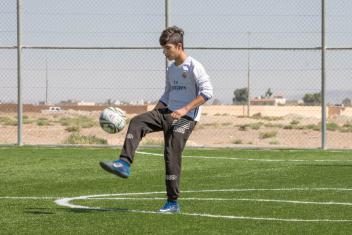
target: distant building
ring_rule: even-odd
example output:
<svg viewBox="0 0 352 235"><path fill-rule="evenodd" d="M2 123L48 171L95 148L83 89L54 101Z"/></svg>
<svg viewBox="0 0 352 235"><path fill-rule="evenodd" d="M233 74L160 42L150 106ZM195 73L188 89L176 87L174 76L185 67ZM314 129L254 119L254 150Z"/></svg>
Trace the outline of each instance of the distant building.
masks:
<svg viewBox="0 0 352 235"><path fill-rule="evenodd" d="M132 101L128 104L133 105L144 105L144 103L145 103L143 99L136 101Z"/></svg>
<svg viewBox="0 0 352 235"><path fill-rule="evenodd" d="M251 100L250 103L252 105L267 105L272 106L285 105L286 103L286 99L281 96L272 96L274 97L266 98L256 98Z"/></svg>
<svg viewBox="0 0 352 235"><path fill-rule="evenodd" d="M342 104L338 104L336 105L328 105L328 118L332 118L334 116L340 116L345 109L344 105Z"/></svg>
<svg viewBox="0 0 352 235"><path fill-rule="evenodd" d="M77 102L77 106L93 106L97 104L94 102L89 102L79 101L81 102Z"/></svg>
<svg viewBox="0 0 352 235"><path fill-rule="evenodd" d="M300 100L299 99L297 103L299 104L297 105L304 105L304 101L301 99Z"/></svg>

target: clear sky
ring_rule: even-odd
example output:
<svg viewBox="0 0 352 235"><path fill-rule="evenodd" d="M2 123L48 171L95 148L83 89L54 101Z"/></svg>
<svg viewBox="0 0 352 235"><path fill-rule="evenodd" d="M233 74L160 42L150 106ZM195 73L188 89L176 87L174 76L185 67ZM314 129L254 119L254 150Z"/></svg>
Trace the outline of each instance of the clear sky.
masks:
<svg viewBox="0 0 352 235"><path fill-rule="evenodd" d="M45 100L45 79L49 79L49 101L56 102L69 99L101 102L108 99L119 100L158 100L164 88L164 58L160 50L26 50L24 52L24 70L23 74L25 102L36 102ZM185 46L214 47L291 47L308 48L320 46L321 0L223 0L219 1L203 0L170 0L170 24L185 28ZM127 1L113 0L99 1L95 0L24 0L23 5L23 44L31 46L117 46L158 47L158 38L164 27L164 0L131 0ZM188 54L202 62L211 77L215 91L215 96L224 103L231 103L234 89L245 87L247 83L247 63L249 57L250 66L251 93L255 96L263 95L269 87L277 95L282 95L288 98L301 98L305 93L320 92L320 51L251 51L249 55L246 50L227 51L221 50L187 50ZM329 51L327 58L327 85L329 102L339 102L347 96L352 99L352 50L347 51ZM327 47L352 47L352 1L344 0L327 0ZM0 101L16 101L16 50L0 50ZM2 0L0 4L0 46L12 46L16 44L16 0Z"/></svg>

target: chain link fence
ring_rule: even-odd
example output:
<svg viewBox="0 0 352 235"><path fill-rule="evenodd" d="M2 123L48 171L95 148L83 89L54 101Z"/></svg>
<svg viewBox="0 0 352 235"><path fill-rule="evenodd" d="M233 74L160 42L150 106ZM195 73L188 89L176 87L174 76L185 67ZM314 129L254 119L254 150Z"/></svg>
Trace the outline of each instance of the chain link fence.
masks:
<svg viewBox="0 0 352 235"><path fill-rule="evenodd" d="M202 62L210 76L214 87L214 99L205 106L201 120L189 140L188 145L205 146L292 148L320 148L322 141L322 123L321 92L322 88L321 43L321 0L311 1L258 1L254 0L228 1L174 1L156 0L145 2L140 0L107 2L89 1L51 1L40 2L29 0L22 5L22 72L24 113L23 118L23 144L102 144L119 145L123 143L125 131L116 135L110 135L103 132L98 125L99 112L105 107L115 105L127 110L129 118L153 108L163 91L165 75L165 59L158 43L159 36L166 24L181 26L185 31L185 45L187 54ZM352 148L352 112L351 103L352 95L351 78L352 40L350 36L352 4L348 0L328 1L326 18L327 28L326 39L328 48L326 58L327 148ZM1 81L0 92L0 144L15 144L17 140L17 92L16 1L5 1L0 7L0 50L3 55L0 60ZM142 145L163 145L162 133L152 133L142 141Z"/></svg>
<svg viewBox="0 0 352 235"><path fill-rule="evenodd" d="M16 104L17 100L17 72L16 68L17 64L17 52L15 47L16 43L16 1L12 1L1 5L0 14L0 51L1 55L0 60L0 96L0 105L9 103ZM0 109L0 143L7 144L16 143L17 136L16 135L16 121L12 118L17 114Z"/></svg>

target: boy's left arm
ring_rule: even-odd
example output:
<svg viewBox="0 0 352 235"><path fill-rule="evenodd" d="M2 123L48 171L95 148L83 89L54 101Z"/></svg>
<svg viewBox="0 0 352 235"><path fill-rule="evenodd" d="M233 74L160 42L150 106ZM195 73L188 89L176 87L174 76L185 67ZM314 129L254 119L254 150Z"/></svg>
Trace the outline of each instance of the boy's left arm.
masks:
<svg viewBox="0 0 352 235"><path fill-rule="evenodd" d="M203 104L207 101L212 98L213 94L213 88L210 81L209 76L206 72L204 68L201 64L197 64L194 69L193 72L194 77L196 82L196 84L199 90L198 96L185 106L179 109L174 111L171 115L174 119L179 119L184 116L193 109Z"/></svg>
<svg viewBox="0 0 352 235"><path fill-rule="evenodd" d="M184 116L193 109L205 103L206 102L205 98L201 95L198 96L188 104L182 108L174 111L171 115L174 119L179 119Z"/></svg>

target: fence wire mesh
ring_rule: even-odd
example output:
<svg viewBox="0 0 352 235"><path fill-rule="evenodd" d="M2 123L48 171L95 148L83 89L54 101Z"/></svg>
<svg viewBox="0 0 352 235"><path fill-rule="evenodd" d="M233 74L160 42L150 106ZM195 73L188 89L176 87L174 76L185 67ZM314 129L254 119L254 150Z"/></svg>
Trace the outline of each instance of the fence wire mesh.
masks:
<svg viewBox="0 0 352 235"><path fill-rule="evenodd" d="M321 95L321 0L309 1L259 1L253 0L229 1L175 1L155 0L146 2L137 0L108 2L92 0L86 1L49 1L41 2L30 0L22 2L22 24L23 57L22 74L24 113L23 144L123 144L125 131L116 135L110 135L103 132L98 125L98 115L104 107L116 105L128 111L128 118L153 108L163 91L165 75L165 59L158 43L160 33L168 20L169 25L177 25L185 29L185 45L187 53L201 62L211 77L215 98L205 106L201 120L189 140L188 145L203 146L317 148L321 146L321 124L322 120ZM326 78L328 126L327 141L329 148L352 148L352 124L351 49L352 3L346 0L327 2L327 27L326 40L328 44ZM0 7L0 67L1 74L0 109L1 144L16 143L17 137L17 94L16 1L5 1ZM163 135L157 133L150 135L141 142L145 145L163 145ZM165 6L168 1L167 13Z"/></svg>

